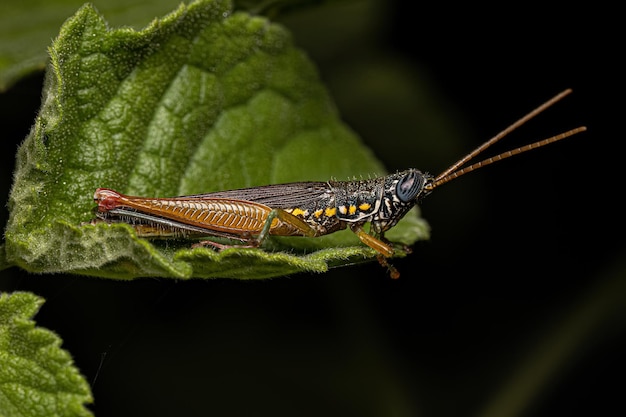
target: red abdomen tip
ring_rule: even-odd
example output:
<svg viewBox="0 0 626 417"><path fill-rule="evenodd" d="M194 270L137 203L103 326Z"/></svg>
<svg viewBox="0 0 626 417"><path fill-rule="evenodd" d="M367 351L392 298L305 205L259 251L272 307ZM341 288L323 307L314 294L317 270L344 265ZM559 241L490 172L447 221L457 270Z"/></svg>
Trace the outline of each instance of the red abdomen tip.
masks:
<svg viewBox="0 0 626 417"><path fill-rule="evenodd" d="M113 190L104 188L98 188L94 194L94 200L98 205L98 210L101 212L105 212L113 209L120 206L121 204L122 195Z"/></svg>

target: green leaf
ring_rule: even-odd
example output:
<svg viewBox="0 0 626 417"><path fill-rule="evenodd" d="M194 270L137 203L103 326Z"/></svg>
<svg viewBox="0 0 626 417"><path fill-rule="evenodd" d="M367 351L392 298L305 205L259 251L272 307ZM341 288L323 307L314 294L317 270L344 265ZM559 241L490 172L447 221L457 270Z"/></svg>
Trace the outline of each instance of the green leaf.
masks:
<svg viewBox="0 0 626 417"><path fill-rule="evenodd" d="M4 417L17 416L88 416L93 415L83 405L93 401L88 384L76 369L70 356L66 351L60 348L61 342L60 338L49 330L36 327L32 319L45 300L30 293L15 293L13 294L0 294L0 415Z"/></svg>
<svg viewBox="0 0 626 417"><path fill-rule="evenodd" d="M51 39L55 37L61 24L83 4L84 0L57 0L49 2L42 2L38 0L23 0L19 1L0 1L0 92L5 90L22 77L35 71L42 71L45 67L47 59L46 49ZM95 0L93 2L115 25L145 25L150 21L149 16L161 15L179 4L180 0L153 0L149 1L127 0Z"/></svg>
<svg viewBox="0 0 626 417"><path fill-rule="evenodd" d="M185 5L141 31L126 29L110 30L92 6L86 5L67 21L50 49L51 63L47 76L42 107L32 130L18 152L15 178L9 202L10 217L5 236L7 262L35 272L68 272L126 279L140 276L262 278L304 271L324 272L330 267L373 259L375 252L360 243L349 230L320 238L272 238L263 249L230 249L218 253L206 248L190 249L190 242L150 242L136 237L129 225L84 225L94 217L92 196L96 187L109 187L128 194L165 197L292 181L340 179L385 172L381 165L340 120L332 102L305 54L294 47L288 31L259 17L232 12L229 1L206 1ZM427 225L413 213L387 235L391 239L408 245L428 235Z"/></svg>

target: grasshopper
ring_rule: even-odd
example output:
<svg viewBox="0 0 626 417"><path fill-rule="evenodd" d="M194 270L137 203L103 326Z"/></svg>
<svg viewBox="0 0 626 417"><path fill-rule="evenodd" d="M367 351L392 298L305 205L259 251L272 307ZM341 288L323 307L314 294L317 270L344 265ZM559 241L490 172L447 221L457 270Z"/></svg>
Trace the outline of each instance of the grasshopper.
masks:
<svg viewBox="0 0 626 417"><path fill-rule="evenodd" d="M203 238L193 246L209 246L219 249L231 247L259 247L268 235L318 237L348 228L354 232L362 242L377 252L378 261L388 269L392 278L399 278L399 272L386 260L395 254L395 245L384 238L385 232L394 227L407 212L438 187L465 174L506 158L556 142L586 130L584 126L502 153L465 167L470 160L523 124L569 94L572 90L566 90L544 103L456 162L437 176L415 169L411 169L371 179L352 181L298 182L260 186L233 190L168 198L152 198L128 196L106 188L98 188L93 197L97 204L96 221L125 222L133 226L140 237L170 237ZM225 238L239 242L236 244L219 243L212 238ZM369 232L364 229L365 223L370 223Z"/></svg>

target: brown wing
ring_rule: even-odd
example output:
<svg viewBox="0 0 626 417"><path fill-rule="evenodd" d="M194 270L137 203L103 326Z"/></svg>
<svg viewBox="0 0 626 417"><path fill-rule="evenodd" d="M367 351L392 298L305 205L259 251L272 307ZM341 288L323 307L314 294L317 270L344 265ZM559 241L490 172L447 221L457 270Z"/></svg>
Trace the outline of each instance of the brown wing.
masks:
<svg viewBox="0 0 626 417"><path fill-rule="evenodd" d="M277 184L224 191L197 195L185 196L187 198L224 198L250 201L258 203L274 208L284 208L305 207L309 205L311 201L327 201L331 196L331 191L329 185L325 182L293 182L295 183Z"/></svg>

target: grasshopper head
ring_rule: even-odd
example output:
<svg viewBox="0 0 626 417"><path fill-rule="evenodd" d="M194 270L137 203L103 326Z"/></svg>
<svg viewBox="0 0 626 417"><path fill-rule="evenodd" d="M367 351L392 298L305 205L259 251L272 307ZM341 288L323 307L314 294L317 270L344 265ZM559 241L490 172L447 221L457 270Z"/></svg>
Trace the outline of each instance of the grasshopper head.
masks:
<svg viewBox="0 0 626 417"><path fill-rule="evenodd" d="M378 211L373 217L371 222L374 232L381 233L395 226L402 217L425 196L431 191L425 187L433 182L433 177L416 169L411 169L404 171L389 175L385 179L383 192L380 207Z"/></svg>

